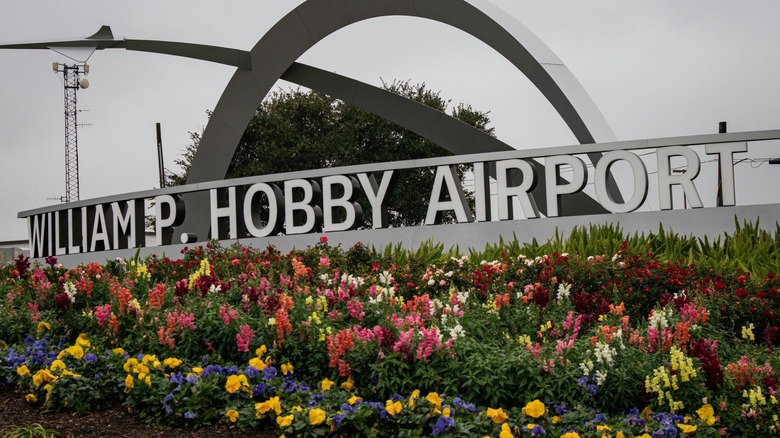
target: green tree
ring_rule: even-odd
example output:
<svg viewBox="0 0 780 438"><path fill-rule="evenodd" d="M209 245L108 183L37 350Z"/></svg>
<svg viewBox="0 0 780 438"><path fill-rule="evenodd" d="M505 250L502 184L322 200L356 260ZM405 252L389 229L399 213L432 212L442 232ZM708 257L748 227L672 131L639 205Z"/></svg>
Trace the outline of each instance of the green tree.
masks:
<svg viewBox="0 0 780 438"><path fill-rule="evenodd" d="M233 158L226 177L230 178L370 163L427 158L451 155L447 150L420 136L374 114L321 93L311 91L290 90L274 92L262 102L245 130ZM419 187L432 187L434 175L432 168L402 171L388 204L390 226L418 225L424 221L430 194ZM488 128L489 120L487 113L475 110L469 105L460 104L451 108L449 102L423 84L412 85L408 81L382 85L387 90L419 102L443 112L449 112L452 116L492 135L494 128ZM168 180L172 184L183 184L200 138L199 134L192 134L192 144L188 146L183 157L175 162L183 168L183 175L174 175ZM371 217L368 210L363 216L368 222ZM360 204L369 209L368 203L364 201Z"/></svg>

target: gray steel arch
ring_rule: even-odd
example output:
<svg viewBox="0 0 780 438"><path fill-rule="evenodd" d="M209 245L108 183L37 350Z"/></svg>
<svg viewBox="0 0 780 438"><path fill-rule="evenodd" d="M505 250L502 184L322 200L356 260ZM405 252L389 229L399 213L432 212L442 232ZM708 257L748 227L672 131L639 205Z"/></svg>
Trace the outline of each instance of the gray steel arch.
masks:
<svg viewBox="0 0 780 438"><path fill-rule="evenodd" d="M385 16L401 15L425 18L453 26L479 39L497 51L525 74L543 94L561 116L581 144L614 141L615 137L607 122L585 90L557 56L537 37L517 20L486 1L480 0L307 0L285 16L270 29L250 51L252 70L238 69L230 81L218 103L204 132L189 174L188 183L193 183L223 178L244 130L259 104L276 82L302 54L328 35L351 24L368 19ZM590 158L597 162L598 155Z"/></svg>

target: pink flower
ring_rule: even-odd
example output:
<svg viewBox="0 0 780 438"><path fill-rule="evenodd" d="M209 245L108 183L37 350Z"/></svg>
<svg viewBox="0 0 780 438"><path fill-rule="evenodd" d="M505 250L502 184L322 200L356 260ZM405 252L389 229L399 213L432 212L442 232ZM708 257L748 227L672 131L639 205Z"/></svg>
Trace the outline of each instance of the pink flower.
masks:
<svg viewBox="0 0 780 438"><path fill-rule="evenodd" d="M319 242L322 243L327 243L328 241L328 240L327 236L324 236L324 235L320 237Z"/></svg>
<svg viewBox="0 0 780 438"><path fill-rule="evenodd" d="M111 304L104 304L106 305L95 307L95 315L99 326L102 327L104 326L110 317L111 313Z"/></svg>
<svg viewBox="0 0 780 438"><path fill-rule="evenodd" d="M236 334L236 340L239 353L240 352L248 352L250 343L255 336L251 328L248 324L245 324L240 327L240 332Z"/></svg>

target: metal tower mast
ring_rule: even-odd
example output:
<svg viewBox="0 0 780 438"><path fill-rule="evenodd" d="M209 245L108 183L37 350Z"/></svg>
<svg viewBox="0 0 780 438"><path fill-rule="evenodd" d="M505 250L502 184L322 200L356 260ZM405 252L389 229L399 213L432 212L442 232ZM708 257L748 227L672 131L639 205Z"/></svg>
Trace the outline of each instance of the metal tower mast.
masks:
<svg viewBox="0 0 780 438"><path fill-rule="evenodd" d="M85 64L78 64L68 65L60 63L53 63L53 70L57 73L63 73L65 112L65 156L66 178L66 192L64 198L65 202L79 201L79 169L78 158L77 89L82 88L87 88L89 82L85 79L81 80L81 75L89 73L89 66Z"/></svg>

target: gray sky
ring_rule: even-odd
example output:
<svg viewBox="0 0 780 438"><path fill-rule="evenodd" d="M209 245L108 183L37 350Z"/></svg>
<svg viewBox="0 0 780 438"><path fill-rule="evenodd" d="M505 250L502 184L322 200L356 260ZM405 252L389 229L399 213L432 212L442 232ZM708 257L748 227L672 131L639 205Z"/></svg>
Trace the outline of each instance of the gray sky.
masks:
<svg viewBox="0 0 780 438"><path fill-rule="evenodd" d="M619 140L716 133L719 121L728 121L731 132L780 128L780 27L776 25L780 3L773 0L729 1L718 0L652 1L607 0L572 2L557 0L535 1L491 0L536 33L570 69L596 102ZM162 123L166 167L175 169L173 162L189 142L189 131L200 131L206 122L205 111L213 108L235 68L181 58L117 50L97 51L90 60L90 88L78 92L79 122L92 125L79 129L81 199L157 188L155 122ZM517 148L542 147L577 143L551 106L520 72L481 42L448 26L420 19L393 17L365 21L341 30L315 46L301 58L303 62L377 85L397 79L425 82L454 103L467 102L490 113L498 137ZM301 2L273 0L216 1L182 0L98 1L78 2L16 2L5 6L0 21L0 43L88 37L104 24L112 26L115 37L182 41L250 50L270 26ZM60 79L52 72L51 62L68 60L52 51L0 51L0 60L5 76L0 83L0 240L27 239L25 223L16 218L17 212L55 203L65 192L63 90ZM737 165L737 203L780 202L780 191L771 188L780 185L780 166L741 164ZM750 157L780 157L780 142L751 143ZM714 204L714 194L702 193L705 206Z"/></svg>

